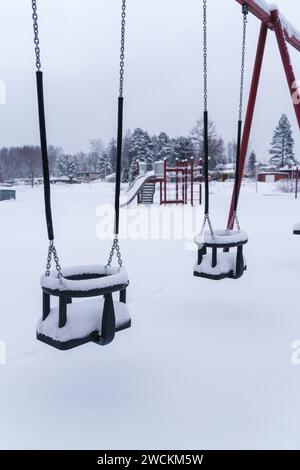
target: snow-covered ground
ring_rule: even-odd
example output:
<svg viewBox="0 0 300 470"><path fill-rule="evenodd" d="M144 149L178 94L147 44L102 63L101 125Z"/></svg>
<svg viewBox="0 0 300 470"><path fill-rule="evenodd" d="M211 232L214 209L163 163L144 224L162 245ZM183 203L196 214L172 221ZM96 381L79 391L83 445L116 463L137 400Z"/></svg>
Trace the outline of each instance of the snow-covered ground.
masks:
<svg viewBox="0 0 300 470"><path fill-rule="evenodd" d="M295 201L292 195L277 192L272 185L261 184L257 195L254 184L246 184L243 188L240 209L242 227L249 232L249 244L245 247L248 271L241 280L216 282L194 278L192 274L196 253L187 249L186 240L124 240L122 244L124 261L131 280L128 302L132 317L132 328L118 334L114 343L104 348L89 344L67 352L60 352L34 340L36 324L41 314L41 296L39 280L45 265L47 246L41 188L17 188L17 201L0 202L0 248L1 256L0 339L6 343L7 365L0 365L0 448L40 449L135 449L140 448L163 449L299 448L299 401L300 367L292 364L292 343L300 337L299 290L300 268L300 237L293 237L292 228L300 219L300 201ZM113 184L71 186L54 186L53 201L57 246L63 265L101 264L106 261L110 243L96 238L97 210L99 204L113 201ZM225 222L229 203L231 184L215 184L212 188L212 218L221 229ZM156 206L155 210L166 216L170 208Z"/></svg>

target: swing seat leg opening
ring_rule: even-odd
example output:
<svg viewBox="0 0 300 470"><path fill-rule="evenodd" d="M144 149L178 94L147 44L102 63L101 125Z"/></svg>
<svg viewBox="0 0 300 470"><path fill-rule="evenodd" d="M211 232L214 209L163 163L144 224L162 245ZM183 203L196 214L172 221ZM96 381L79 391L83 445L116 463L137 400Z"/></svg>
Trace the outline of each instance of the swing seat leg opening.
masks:
<svg viewBox="0 0 300 470"><path fill-rule="evenodd" d="M194 271L194 276L212 280L234 279L235 280L242 277L247 268L243 253L243 245L238 245L236 251L230 251L230 247L226 251L218 252L217 247L213 247L211 253L208 253L207 247L205 246L198 251L198 261Z"/></svg>
<svg viewBox="0 0 300 470"><path fill-rule="evenodd" d="M114 339L117 332L127 329L131 326L130 314L126 305L126 289L119 291L119 301L114 300L111 291L100 297L80 302L72 303L72 297L59 296L59 306L51 309L50 300L52 296L48 293L43 292L43 315L37 326L37 339L42 342L55 348L61 350L68 350L90 342L103 346L110 344Z"/></svg>

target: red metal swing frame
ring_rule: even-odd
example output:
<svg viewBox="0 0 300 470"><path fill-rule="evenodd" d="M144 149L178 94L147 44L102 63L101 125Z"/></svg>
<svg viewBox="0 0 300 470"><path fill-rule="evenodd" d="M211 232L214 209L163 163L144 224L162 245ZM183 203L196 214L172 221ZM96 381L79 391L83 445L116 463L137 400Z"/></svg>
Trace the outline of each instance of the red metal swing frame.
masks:
<svg viewBox="0 0 300 470"><path fill-rule="evenodd" d="M297 119L300 129L300 97L299 92L296 87L296 79L289 52L287 42L293 47L300 52L300 40L295 36L290 37L287 31L281 21L278 10L274 10L269 14L257 4L255 0L235 0L242 5L247 4L250 12L261 21L261 26L251 84L246 115L245 120L241 145L241 152L239 173L238 194L240 193L241 185L243 176L249 142L256 102L263 61L266 42L268 30L274 31L275 33L286 77ZM233 223L234 197L234 187L228 219L228 228L232 228Z"/></svg>

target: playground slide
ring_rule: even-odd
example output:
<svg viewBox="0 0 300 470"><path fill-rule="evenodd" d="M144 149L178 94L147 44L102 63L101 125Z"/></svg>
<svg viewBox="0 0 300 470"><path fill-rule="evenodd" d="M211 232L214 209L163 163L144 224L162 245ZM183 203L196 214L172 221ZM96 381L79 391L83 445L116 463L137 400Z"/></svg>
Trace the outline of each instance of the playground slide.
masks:
<svg viewBox="0 0 300 470"><path fill-rule="evenodd" d="M128 206L135 198L142 189L145 183L151 179L155 177L155 175L154 171L150 171L146 173L146 174L138 176L130 186L125 196L125 201L122 201L121 206L122 207Z"/></svg>

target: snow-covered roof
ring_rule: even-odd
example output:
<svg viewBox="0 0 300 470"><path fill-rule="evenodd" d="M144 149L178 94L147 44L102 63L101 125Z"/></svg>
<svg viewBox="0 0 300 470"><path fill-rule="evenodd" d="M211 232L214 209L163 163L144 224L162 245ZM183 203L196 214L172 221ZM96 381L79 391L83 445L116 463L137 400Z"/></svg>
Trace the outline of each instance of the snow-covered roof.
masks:
<svg viewBox="0 0 300 470"><path fill-rule="evenodd" d="M260 175L273 175L284 174L284 172L279 170L274 170L270 171L261 171L257 174ZM287 172L286 174L288 174Z"/></svg>
<svg viewBox="0 0 300 470"><path fill-rule="evenodd" d="M298 165L289 166L287 165L285 166L280 168L278 171L296 171L298 169Z"/></svg>

